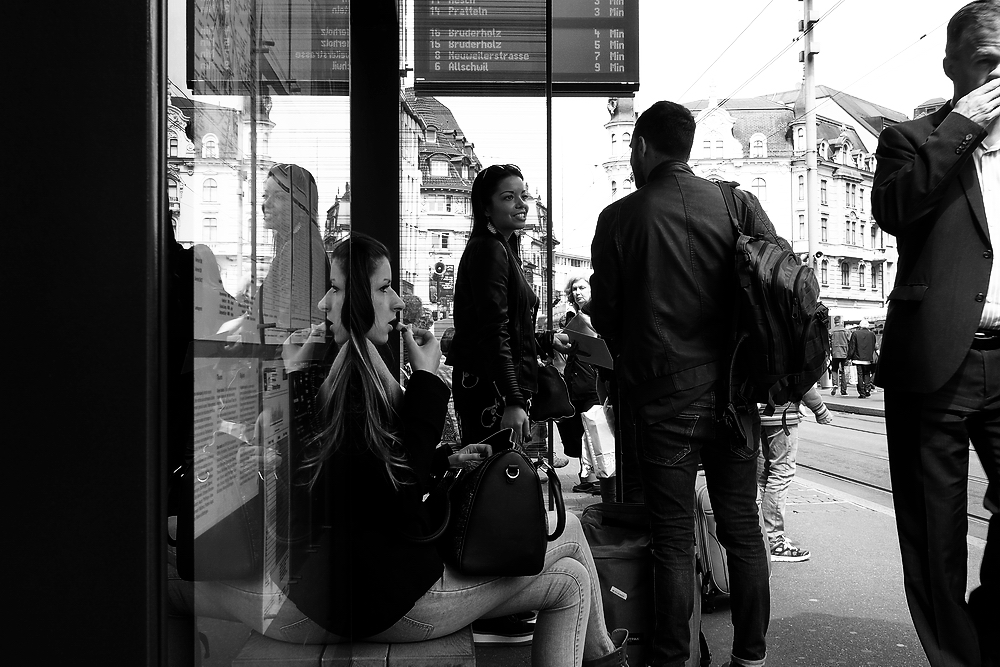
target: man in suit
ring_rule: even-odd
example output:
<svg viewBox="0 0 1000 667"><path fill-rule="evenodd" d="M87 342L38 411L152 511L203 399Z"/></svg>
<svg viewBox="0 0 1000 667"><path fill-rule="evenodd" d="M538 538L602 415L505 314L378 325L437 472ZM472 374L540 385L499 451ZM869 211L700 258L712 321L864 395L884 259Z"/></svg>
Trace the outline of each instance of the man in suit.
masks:
<svg viewBox="0 0 1000 667"><path fill-rule="evenodd" d="M1000 237L1000 1L978 0L960 9L949 22L944 70L955 86L952 101L933 114L886 128L880 136L872 197L872 211L881 228L897 237L899 256L895 286L891 292L875 383L885 388L886 423L891 476L906 595L913 622L932 667L996 665L998 588L1000 539L996 513L1000 459L1000 263L995 262L993 240ZM993 510L981 572L981 586L966 604L967 552L967 488L970 440L990 480L985 504Z"/></svg>
<svg viewBox="0 0 1000 667"><path fill-rule="evenodd" d="M717 385L726 372L734 340L735 276L735 236L720 187L695 175L687 164L695 132L694 116L684 106L665 101L654 104L637 119L631 141L631 164L638 190L606 207L599 217L592 247L593 266L591 311L593 327L606 339L615 357L615 376L620 390L619 421L622 437L622 479L626 502L645 502L650 512L654 563L655 630L650 666L685 665L693 638L689 625L694 607L694 491L699 459L704 465L710 497L718 522L718 536L728 551L734 633L730 664L748 667L765 665L765 636L769 620L768 554L761 537L756 500L756 462L761 428L756 406L742 406L746 434L740 434L717 418ZM770 222L753 195L735 190L738 217L749 231L780 243Z"/></svg>

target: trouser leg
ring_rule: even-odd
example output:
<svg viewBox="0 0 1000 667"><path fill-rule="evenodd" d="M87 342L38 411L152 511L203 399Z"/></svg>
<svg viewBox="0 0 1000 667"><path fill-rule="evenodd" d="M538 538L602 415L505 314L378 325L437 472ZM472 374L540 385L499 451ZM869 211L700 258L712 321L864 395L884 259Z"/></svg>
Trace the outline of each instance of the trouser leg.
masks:
<svg viewBox="0 0 1000 667"><path fill-rule="evenodd" d="M977 667L982 664L976 622L965 600L967 569L967 488L970 438L979 453L989 479L996 484L1000 434L998 430L1000 351L981 352L972 349L953 378L935 393L922 395L886 389L886 421L891 478L904 577L904 588L913 623L932 667ZM986 547L994 554L995 530Z"/></svg>
<svg viewBox="0 0 1000 667"><path fill-rule="evenodd" d="M701 452L710 499L717 519L717 534L722 545L727 551L731 588L731 612L734 631L732 661L733 665L763 665L766 654L766 632L769 624L770 604L768 554L761 536L756 501L757 489L755 479L760 435L759 422L754 424L753 433L745 442L733 434L724 426L719 425L716 437L706 442Z"/></svg>
<svg viewBox="0 0 1000 667"><path fill-rule="evenodd" d="M795 459L797 447L797 424L790 424L788 435L782 426L762 426L762 448L758 458L758 470L765 473L763 479L758 474L758 485L761 497L761 509L769 542L773 544L784 537L785 529L785 509L788 490L795 473Z"/></svg>

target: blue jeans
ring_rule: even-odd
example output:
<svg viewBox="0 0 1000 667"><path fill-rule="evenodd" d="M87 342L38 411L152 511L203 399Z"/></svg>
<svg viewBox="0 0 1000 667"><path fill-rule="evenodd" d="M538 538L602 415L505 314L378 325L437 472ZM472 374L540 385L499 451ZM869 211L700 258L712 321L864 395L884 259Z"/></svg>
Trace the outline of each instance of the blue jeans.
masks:
<svg viewBox="0 0 1000 667"><path fill-rule="evenodd" d="M389 628L368 639L375 642L400 643L427 640L454 633L478 619L498 617L538 609L532 646L532 665L539 667L578 667L584 659L591 660L608 655L615 650L605 625L600 585L590 548L577 517L567 512L565 531L547 547L542 573L526 577L478 577L459 574L446 567L440 579L419 599L405 616ZM346 642L344 638L329 633L306 616L289 599L284 599L276 618L265 629L259 620L263 600L258 582L184 582L171 577L169 591L172 613L201 616L241 622L269 637L287 642L307 644ZM554 526L555 514L549 513L549 526Z"/></svg>
<svg viewBox="0 0 1000 667"><path fill-rule="evenodd" d="M794 477L797 448L798 424L788 424L788 435L781 425L762 427L762 445L757 464L757 482L761 497L761 509L769 543L773 545L784 537L786 499L790 483Z"/></svg>
<svg viewBox="0 0 1000 667"><path fill-rule="evenodd" d="M727 550L731 587L731 610L734 632L731 664L752 667L763 665L766 651L765 638L770 612L768 556L761 539L757 505L756 467L759 442L759 418L755 411L744 416L751 432L746 440L735 434L728 426L716 420L714 392L709 391L673 418L652 422L643 416L643 410L622 402L623 481L626 502L645 502L650 512L653 547L656 622L651 665L658 667L681 667L689 657L690 638L689 621L692 613L695 570L695 482L700 458L705 470L709 494L717 518L718 538Z"/></svg>

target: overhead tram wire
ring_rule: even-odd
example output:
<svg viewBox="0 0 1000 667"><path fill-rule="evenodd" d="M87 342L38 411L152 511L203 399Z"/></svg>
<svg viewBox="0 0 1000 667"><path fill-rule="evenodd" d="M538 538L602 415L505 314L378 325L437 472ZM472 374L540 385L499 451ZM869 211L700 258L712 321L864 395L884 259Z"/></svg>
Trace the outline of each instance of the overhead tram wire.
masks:
<svg viewBox="0 0 1000 667"><path fill-rule="evenodd" d="M946 25L947 21L940 24L931 30L925 33L893 55L849 84L849 85L832 96L824 98L819 102L813 108L799 116L795 116L789 123L793 123L802 119L811 111L816 111L828 102L833 101L842 95L848 94L848 91L855 85L883 67L887 64L915 46L921 41ZM767 138L769 139L786 130L780 129L771 133Z"/></svg>
<svg viewBox="0 0 1000 667"><path fill-rule="evenodd" d="M814 21L808 26L773 57L724 99L718 103L718 107L722 107L744 88L748 85L775 62L797 42L801 40L807 32L812 31L814 27L822 21L834 11L847 1L845 0L839 0L833 6L818 19Z"/></svg>
<svg viewBox="0 0 1000 667"><path fill-rule="evenodd" d="M683 100L687 94L728 51L770 6L775 0L770 0L760 11L743 29L723 51L719 55L698 77L680 96L679 99Z"/></svg>

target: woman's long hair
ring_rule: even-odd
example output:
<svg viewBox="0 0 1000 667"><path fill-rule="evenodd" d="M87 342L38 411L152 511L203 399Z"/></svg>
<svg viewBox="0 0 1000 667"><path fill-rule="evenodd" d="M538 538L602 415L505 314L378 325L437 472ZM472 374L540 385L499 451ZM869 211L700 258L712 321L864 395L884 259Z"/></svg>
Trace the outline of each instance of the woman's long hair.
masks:
<svg viewBox="0 0 1000 667"><path fill-rule="evenodd" d="M473 221L472 234L492 234L488 228L489 220L486 213L486 209L492 196L497 192L500 182L508 177L513 176L523 179L522 173L517 166L509 164L492 165L480 171L474 180L470 195L473 212ZM498 234L496 236L505 242L515 255L519 255L519 243L509 243L507 239Z"/></svg>
<svg viewBox="0 0 1000 667"><path fill-rule="evenodd" d="M388 251L382 243L364 234L352 232L349 238L339 242L331 252L331 260L344 270L347 282L340 319L348 334L342 363L334 365L320 390L321 413L325 426L303 460L302 469L311 471L309 486L314 483L324 462L343 447L362 447L368 449L385 463L388 477L396 488L407 482L402 475L410 469L405 460L398 424L398 416L390 397L389 389L375 368L369 352L367 334L374 324L375 314L371 293L371 277L382 259L388 259Z"/></svg>

